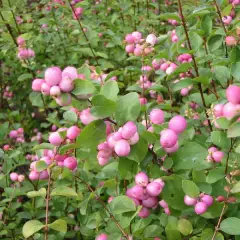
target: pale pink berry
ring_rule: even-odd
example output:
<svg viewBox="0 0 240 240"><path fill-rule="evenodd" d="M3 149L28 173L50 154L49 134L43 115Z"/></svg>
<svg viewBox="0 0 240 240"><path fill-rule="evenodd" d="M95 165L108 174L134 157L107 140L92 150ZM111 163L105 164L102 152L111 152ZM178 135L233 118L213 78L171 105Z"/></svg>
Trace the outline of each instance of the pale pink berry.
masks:
<svg viewBox="0 0 240 240"><path fill-rule="evenodd" d="M197 203L197 199L196 198L192 198L187 195L185 195L184 198L184 203L189 206L192 206L196 204Z"/></svg>
<svg viewBox="0 0 240 240"><path fill-rule="evenodd" d="M128 45L126 45L125 49L127 53L133 53L135 48L136 47L132 44Z"/></svg>
<svg viewBox="0 0 240 240"><path fill-rule="evenodd" d="M67 93L72 91L74 87L74 82L69 78L66 77L64 78L60 81L59 86L62 92L66 92Z"/></svg>
<svg viewBox="0 0 240 240"><path fill-rule="evenodd" d="M223 110L223 116L227 118L228 119L230 119L234 117L237 113L237 109L236 105L230 102L229 102L225 104Z"/></svg>
<svg viewBox="0 0 240 240"><path fill-rule="evenodd" d="M149 34L146 39L146 42L152 45L155 45L157 42L158 41L156 36L153 34Z"/></svg>
<svg viewBox="0 0 240 240"><path fill-rule="evenodd" d="M63 141L62 137L60 135L58 132L54 132L50 134L48 139L51 144L55 146L59 146Z"/></svg>
<svg viewBox="0 0 240 240"><path fill-rule="evenodd" d="M200 215L206 212L208 207L206 203L204 202L197 202L194 209L195 209L196 214Z"/></svg>
<svg viewBox="0 0 240 240"><path fill-rule="evenodd" d="M10 179L13 181L18 181L18 177L19 175L17 173L13 172L10 174Z"/></svg>
<svg viewBox="0 0 240 240"><path fill-rule="evenodd" d="M126 42L130 44L133 44L135 41L135 37L131 34L127 34L125 37Z"/></svg>
<svg viewBox="0 0 240 240"><path fill-rule="evenodd" d="M58 86L52 86L50 89L50 96L55 97L56 97L60 96L61 92L60 87Z"/></svg>
<svg viewBox="0 0 240 240"><path fill-rule="evenodd" d="M169 121L168 128L174 131L175 133L179 134L183 132L186 128L187 127L187 123L184 117L183 117L179 115L177 116L175 116Z"/></svg>
<svg viewBox="0 0 240 240"><path fill-rule="evenodd" d="M121 132L116 132L112 134L112 135L114 141L118 141L122 139L123 139L122 136Z"/></svg>
<svg viewBox="0 0 240 240"><path fill-rule="evenodd" d="M187 88L182 88L180 91L181 96L187 96L189 93L189 89Z"/></svg>
<svg viewBox="0 0 240 240"><path fill-rule="evenodd" d="M150 210L148 208L144 207L141 207L143 208L139 211L138 216L141 218L147 218L150 214Z"/></svg>
<svg viewBox="0 0 240 240"><path fill-rule="evenodd" d="M145 187L148 185L149 180L147 174L143 172L139 172L135 177L135 183L140 186Z"/></svg>
<svg viewBox="0 0 240 240"><path fill-rule="evenodd" d="M213 201L214 201L212 196L206 194L202 194L204 195L200 196L202 202L205 202L209 208L213 203Z"/></svg>
<svg viewBox="0 0 240 240"><path fill-rule="evenodd" d="M32 83L32 90L37 92L41 92L41 91L42 87L41 89L43 83L45 83L45 80L44 79L40 79L36 78L38 79L34 79Z"/></svg>
<svg viewBox="0 0 240 240"><path fill-rule="evenodd" d="M31 171L29 174L29 179L33 181L36 180L40 179L39 178L39 173L35 171Z"/></svg>
<svg viewBox="0 0 240 240"><path fill-rule="evenodd" d="M112 152L111 150L102 150L98 152L97 157L108 158L111 156Z"/></svg>
<svg viewBox="0 0 240 240"><path fill-rule="evenodd" d="M217 148L213 146L212 148L211 146L208 150L209 153L212 153L218 151L218 149Z"/></svg>
<svg viewBox="0 0 240 240"><path fill-rule="evenodd" d="M47 68L45 72L44 78L48 85L50 86L54 86L59 84L62 78L62 72L60 68L58 67L49 67L51 68Z"/></svg>
<svg viewBox="0 0 240 240"><path fill-rule="evenodd" d="M76 68L71 66L69 66L65 68L62 72L62 78L70 78L72 80L76 79L77 77L78 79L78 73Z"/></svg>
<svg viewBox="0 0 240 240"><path fill-rule="evenodd" d="M154 124L162 124L164 121L164 112L160 109L153 109L150 113L150 121Z"/></svg>
<svg viewBox="0 0 240 240"><path fill-rule="evenodd" d="M171 213L169 208L164 208L164 210L165 214L170 215Z"/></svg>
<svg viewBox="0 0 240 240"><path fill-rule="evenodd" d="M139 200L142 200L144 197L144 188L138 185L136 185L132 187L127 194L130 194L127 196L135 198Z"/></svg>
<svg viewBox="0 0 240 240"><path fill-rule="evenodd" d="M128 197L134 202L135 206L140 206L141 204L141 202L137 199L133 197Z"/></svg>
<svg viewBox="0 0 240 240"><path fill-rule="evenodd" d="M220 117L223 116L223 112L224 104L216 104L213 109L214 110L214 114L216 117Z"/></svg>
<svg viewBox="0 0 240 240"><path fill-rule="evenodd" d="M80 113L80 119L84 125L88 125L89 124L93 121L97 119L97 118L92 115L90 109L91 108L88 108L84 110Z"/></svg>
<svg viewBox="0 0 240 240"><path fill-rule="evenodd" d="M97 157L97 158L99 165L103 166L107 164L108 164L109 160L110 162L110 157L104 157L106 158L98 156Z"/></svg>
<svg viewBox="0 0 240 240"><path fill-rule="evenodd" d="M4 151L8 151L10 148L10 146L8 145L4 145L3 148Z"/></svg>
<svg viewBox="0 0 240 240"><path fill-rule="evenodd" d="M129 122L126 123L122 128L122 129L121 133L123 138L125 139L129 139L135 135L137 131L137 128L134 122L129 121Z"/></svg>
<svg viewBox="0 0 240 240"><path fill-rule="evenodd" d="M98 235L96 238L96 240L108 240L108 235L103 233L103 234Z"/></svg>
<svg viewBox="0 0 240 240"><path fill-rule="evenodd" d="M49 175L47 170L44 170L40 172L39 175L39 179L42 180L48 179Z"/></svg>
<svg viewBox="0 0 240 240"><path fill-rule="evenodd" d="M108 151L110 149L107 143L108 142L104 142L100 144L99 144L97 148L100 152L100 150Z"/></svg>
<svg viewBox="0 0 240 240"><path fill-rule="evenodd" d="M65 159L64 162L64 166L71 170L74 170L77 166L77 161L75 157L69 157Z"/></svg>
<svg viewBox="0 0 240 240"><path fill-rule="evenodd" d="M148 184L146 188L146 191L148 195L153 197L157 196L161 193L162 189L162 187L160 183L156 182L152 182Z"/></svg>
<svg viewBox="0 0 240 240"><path fill-rule="evenodd" d="M132 33L132 35L134 38L136 42L140 41L142 37L142 34L139 32L136 31Z"/></svg>
<svg viewBox="0 0 240 240"><path fill-rule="evenodd" d="M23 182L25 180L25 176L23 175L19 175L18 178L18 182Z"/></svg>
<svg viewBox="0 0 240 240"><path fill-rule="evenodd" d="M116 144L118 142L113 139L113 134L109 134L111 135L108 135L107 139L107 143L109 148L114 149L114 148Z"/></svg>
<svg viewBox="0 0 240 240"><path fill-rule="evenodd" d="M114 150L118 156L122 157L123 156L128 156L130 152L130 145L127 140L123 140L125 139L117 141L117 143L115 145Z"/></svg>
<svg viewBox="0 0 240 240"><path fill-rule="evenodd" d="M230 25L232 21L232 17L230 16L226 16L222 17L222 20L225 25Z"/></svg>
<svg viewBox="0 0 240 240"><path fill-rule="evenodd" d="M141 56L143 52L142 48L140 47L136 47L134 50L134 55L137 56Z"/></svg>
<svg viewBox="0 0 240 240"><path fill-rule="evenodd" d="M179 148L179 146L178 141L173 147L169 148L164 148L164 151L167 153L172 153L176 152Z"/></svg>
<svg viewBox="0 0 240 240"><path fill-rule="evenodd" d="M237 45L237 41L235 37L233 36L227 36L225 40L225 41L228 47L229 46L233 46Z"/></svg>
<svg viewBox="0 0 240 240"><path fill-rule="evenodd" d="M71 140L72 140L76 139L79 135L81 131L80 128L76 127L78 126L73 126L69 128L68 128L66 136Z"/></svg>
<svg viewBox="0 0 240 240"><path fill-rule="evenodd" d="M134 136L129 139L128 141L130 145L135 145L139 140L139 135L137 131Z"/></svg>
<svg viewBox="0 0 240 240"><path fill-rule="evenodd" d="M156 178L158 179L154 179L153 182L156 182L160 184L162 188L166 185L165 184L164 181L160 178Z"/></svg>
<svg viewBox="0 0 240 240"><path fill-rule="evenodd" d="M235 85L230 85L226 90L226 96L229 102L233 103L231 104L236 104L240 103L240 87Z"/></svg>
<svg viewBox="0 0 240 240"><path fill-rule="evenodd" d="M149 197L149 198L142 200L142 204L143 206L148 208L152 208L156 206L158 202L158 198L156 197Z"/></svg>
<svg viewBox="0 0 240 240"><path fill-rule="evenodd" d="M172 130L171 129L167 129L163 131L162 131L160 139L160 144L165 148L170 148L174 146L177 142L178 141L178 137L176 133Z"/></svg>
<svg viewBox="0 0 240 240"><path fill-rule="evenodd" d="M212 153L212 157L215 162L221 162L224 156L224 152L220 151L217 151Z"/></svg>
<svg viewBox="0 0 240 240"><path fill-rule="evenodd" d="M17 44L20 45L20 46L25 44L25 40L21 37L18 37L17 40Z"/></svg>
<svg viewBox="0 0 240 240"><path fill-rule="evenodd" d="M159 200L159 205L163 208L168 208L168 205L166 201L165 200L161 200L160 202Z"/></svg>
<svg viewBox="0 0 240 240"><path fill-rule="evenodd" d="M41 87L41 91L43 95L49 96L50 94L50 89L52 87L45 82L43 83L42 83Z"/></svg>
<svg viewBox="0 0 240 240"><path fill-rule="evenodd" d="M16 130L12 130L11 132L10 130L9 137L12 138L17 138L18 136L18 134Z"/></svg>
<svg viewBox="0 0 240 240"><path fill-rule="evenodd" d="M111 195L108 199L108 203L113 202L111 201L115 198L112 196Z"/></svg>

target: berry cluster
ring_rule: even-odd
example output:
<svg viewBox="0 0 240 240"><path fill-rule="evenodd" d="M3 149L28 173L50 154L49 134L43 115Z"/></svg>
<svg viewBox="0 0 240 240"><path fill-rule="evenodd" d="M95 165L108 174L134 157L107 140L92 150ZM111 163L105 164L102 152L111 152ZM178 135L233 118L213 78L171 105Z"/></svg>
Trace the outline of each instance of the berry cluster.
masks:
<svg viewBox="0 0 240 240"><path fill-rule="evenodd" d="M24 143L25 141L24 134L24 130L23 128L19 128L16 130L11 130L9 134L9 136L12 140L13 139L18 143Z"/></svg>
<svg viewBox="0 0 240 240"><path fill-rule="evenodd" d="M220 151L215 147L211 147L208 149L208 153L209 153L207 157L207 161L210 162L215 162L220 163L222 160L224 156L224 152Z"/></svg>
<svg viewBox="0 0 240 240"><path fill-rule="evenodd" d="M22 37L18 37L17 39L18 49L18 55L17 53L18 58L23 60L35 57L35 53L32 49L28 48L26 48L26 45L25 41Z"/></svg>

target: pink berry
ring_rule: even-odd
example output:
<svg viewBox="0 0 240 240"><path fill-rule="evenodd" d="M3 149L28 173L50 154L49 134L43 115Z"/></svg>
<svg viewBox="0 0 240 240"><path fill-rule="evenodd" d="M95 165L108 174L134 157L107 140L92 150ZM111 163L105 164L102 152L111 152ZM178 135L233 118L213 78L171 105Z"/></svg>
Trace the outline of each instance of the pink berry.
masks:
<svg viewBox="0 0 240 240"><path fill-rule="evenodd" d="M136 185L132 187L127 194L129 194L129 197L131 197L135 198L139 200L142 200L144 196L144 188L138 185Z"/></svg>
<svg viewBox="0 0 240 240"><path fill-rule="evenodd" d="M139 172L135 177L135 183L140 186L145 187L148 185L149 180L147 174L143 172Z"/></svg>
<svg viewBox="0 0 240 240"><path fill-rule="evenodd" d="M17 40L17 44L20 45L24 45L25 44L25 40L21 37L18 37Z"/></svg>
<svg viewBox="0 0 240 240"><path fill-rule="evenodd" d="M134 136L129 139L128 141L130 145L135 145L139 140L139 135L137 131Z"/></svg>
<svg viewBox="0 0 240 240"><path fill-rule="evenodd" d="M68 137L71 141L72 140L76 139L79 135L81 131L80 128L77 127L77 126L74 126L70 127L67 131L67 135L66 133L67 139Z"/></svg>
<svg viewBox="0 0 240 240"><path fill-rule="evenodd" d="M165 214L170 215L171 213L169 208L164 208L164 210Z"/></svg>
<svg viewBox="0 0 240 240"><path fill-rule="evenodd" d="M168 208L168 205L166 201L165 200L161 200L160 202L159 200L159 205L163 208Z"/></svg>
<svg viewBox="0 0 240 240"><path fill-rule="evenodd" d="M160 143L164 148L170 148L174 146L177 142L178 138L177 134L172 130L171 129L167 129L161 132Z"/></svg>
<svg viewBox="0 0 240 240"><path fill-rule="evenodd" d="M217 152L213 152L212 155L214 161L217 162L221 162L224 156L224 152L220 151L215 151Z"/></svg>
<svg viewBox="0 0 240 240"><path fill-rule="evenodd" d="M143 206L148 208L152 208L157 205L158 201L159 200L155 197L150 197L144 200L142 200L142 204Z"/></svg>
<svg viewBox="0 0 240 240"><path fill-rule="evenodd" d="M58 132L54 132L49 135L49 139L48 139L50 143L54 145L55 146L59 146L63 141L63 140L59 133Z"/></svg>
<svg viewBox="0 0 240 240"><path fill-rule="evenodd" d="M35 171L31 171L29 174L29 179L33 181L36 180L40 179L39 178L39 173Z"/></svg>
<svg viewBox="0 0 240 240"><path fill-rule="evenodd" d="M215 117L219 117L223 116L223 112L224 104L216 104L213 109L214 111L214 113Z"/></svg>
<svg viewBox="0 0 240 240"><path fill-rule="evenodd" d="M208 207L206 203L204 202L197 202L195 206L195 210L196 214L200 215L201 214L205 213L206 212Z"/></svg>
<svg viewBox="0 0 240 240"><path fill-rule="evenodd" d="M126 45L125 49L127 53L133 53L135 48L136 47L132 44L130 45Z"/></svg>
<svg viewBox="0 0 240 240"><path fill-rule="evenodd" d="M178 142L172 147L170 148L164 148L164 151L167 153L173 153L177 151L179 147Z"/></svg>
<svg viewBox="0 0 240 240"><path fill-rule="evenodd" d="M45 80L49 86L55 86L59 84L62 78L62 72L60 68L58 67L51 67L47 69L46 69L44 77Z"/></svg>
<svg viewBox="0 0 240 240"><path fill-rule="evenodd" d="M240 87L235 85L230 85L226 90L226 96L229 102L233 103L231 104L236 104L240 103Z"/></svg>
<svg viewBox="0 0 240 240"><path fill-rule="evenodd" d="M108 199L108 203L113 202L111 201L115 198L112 196L111 195Z"/></svg>
<svg viewBox="0 0 240 240"><path fill-rule="evenodd" d="M156 182L160 184L162 188L166 185L165 184L164 181L160 178L156 178L158 179L154 179L153 182Z"/></svg>
<svg viewBox="0 0 240 240"><path fill-rule="evenodd" d="M91 108L86 108L88 109L84 109L80 114L80 119L84 125L87 125L93 121L97 119L97 118L92 115L90 109Z"/></svg>
<svg viewBox="0 0 240 240"><path fill-rule="evenodd" d="M10 130L9 137L12 138L17 138L18 136L18 134L16 130L12 130L11 132Z"/></svg>
<svg viewBox="0 0 240 240"><path fill-rule="evenodd" d="M125 39L127 43L131 44L135 42L135 37L131 35L133 34L127 34L125 38Z"/></svg>
<svg viewBox="0 0 240 240"><path fill-rule="evenodd" d="M137 131L137 127L136 127L135 123L130 121L131 122L127 122L122 128L122 129L121 133L123 138L125 139L129 139L134 136Z"/></svg>
<svg viewBox="0 0 240 240"><path fill-rule="evenodd" d="M43 83L42 83L41 87L41 91L43 95L49 96L50 94L50 89L52 87L45 82Z"/></svg>
<svg viewBox="0 0 240 240"><path fill-rule="evenodd" d="M109 160L110 162L110 157L103 157L97 156L97 158L99 165L103 166L107 164L108 164Z"/></svg>
<svg viewBox="0 0 240 240"><path fill-rule="evenodd" d="M189 93L189 89L187 88L182 88L180 92L181 96L187 96Z"/></svg>
<svg viewBox="0 0 240 240"><path fill-rule="evenodd" d="M60 81L59 86L62 92L66 92L67 93L72 91L74 87L74 83L70 78L66 78L66 77L64 78Z"/></svg>
<svg viewBox="0 0 240 240"><path fill-rule="evenodd" d="M37 92L41 92L41 88L43 83L45 83L45 80L44 79L40 79L36 78L38 79L34 79L32 83L32 90Z"/></svg>
<svg viewBox="0 0 240 240"><path fill-rule="evenodd" d="M157 42L158 41L156 36L153 34L149 34L146 39L146 42L152 45L155 45Z"/></svg>
<svg viewBox="0 0 240 240"><path fill-rule="evenodd" d="M183 117L179 115L174 117L169 121L168 127L176 133L179 134L183 132L186 128L187 127L187 123L184 117Z"/></svg>
<svg viewBox="0 0 240 240"><path fill-rule="evenodd" d="M209 208L213 203L213 201L214 201L212 196L205 194L199 197L202 199L200 200L206 203Z"/></svg>
<svg viewBox="0 0 240 240"><path fill-rule="evenodd" d="M230 119L234 117L237 113L237 107L235 106L238 106L230 102L229 102L225 104L223 110L223 116L227 118L228 119Z"/></svg>
<svg viewBox="0 0 240 240"><path fill-rule="evenodd" d="M146 188L146 191L149 196L155 197L159 195L161 193L162 189L162 185L160 183L156 182L152 182L148 184Z"/></svg>
<svg viewBox="0 0 240 240"><path fill-rule="evenodd" d="M189 206L192 206L196 204L197 203L197 199L196 198L192 198L187 195L185 195L184 198L184 203Z"/></svg>
<svg viewBox="0 0 240 240"><path fill-rule="evenodd" d="M10 179L13 181L17 181L18 180L18 176L19 176L17 173L13 172L10 174Z"/></svg>
<svg viewBox="0 0 240 240"><path fill-rule="evenodd" d="M66 77L71 79L72 80L76 79L77 77L78 79L78 73L76 68L71 66L69 66L65 68L62 72L62 78L66 78Z"/></svg>
<svg viewBox="0 0 240 240"><path fill-rule="evenodd" d="M144 207L141 207L143 208L139 211L138 216L141 218L147 218L150 214L150 210L148 208Z"/></svg>
<svg viewBox="0 0 240 240"><path fill-rule="evenodd" d="M235 37L233 36L227 36L225 40L225 41L228 47L229 46L233 46L237 45L237 41Z"/></svg>
<svg viewBox="0 0 240 240"><path fill-rule="evenodd" d="M50 89L50 96L55 97L56 97L60 96L61 92L60 87L58 86L52 86Z"/></svg>
<svg viewBox="0 0 240 240"><path fill-rule="evenodd" d="M225 201L225 197L223 196L218 196L216 199L216 201L221 202Z"/></svg>
<svg viewBox="0 0 240 240"><path fill-rule="evenodd" d="M19 175L18 178L18 182L23 182L25 180L25 176L23 175Z"/></svg>
<svg viewBox="0 0 240 240"><path fill-rule="evenodd" d="M108 235L103 233L103 234L98 235L96 238L96 240L108 240Z"/></svg>
<svg viewBox="0 0 240 240"><path fill-rule="evenodd" d="M117 142L114 148L114 149L117 155L121 157L124 156L128 156L130 152L130 146L127 140L121 140L117 141Z"/></svg>
<svg viewBox="0 0 240 240"><path fill-rule="evenodd" d="M74 170L77 166L77 161L75 157L69 157L65 159L64 162L64 166L71 170Z"/></svg>
<svg viewBox="0 0 240 240"><path fill-rule="evenodd" d="M8 145L4 145L3 148L4 151L8 151L10 148L10 146Z"/></svg>
<svg viewBox="0 0 240 240"><path fill-rule="evenodd" d="M150 121L154 124L162 124L164 121L164 112L160 109L153 109L150 113Z"/></svg>

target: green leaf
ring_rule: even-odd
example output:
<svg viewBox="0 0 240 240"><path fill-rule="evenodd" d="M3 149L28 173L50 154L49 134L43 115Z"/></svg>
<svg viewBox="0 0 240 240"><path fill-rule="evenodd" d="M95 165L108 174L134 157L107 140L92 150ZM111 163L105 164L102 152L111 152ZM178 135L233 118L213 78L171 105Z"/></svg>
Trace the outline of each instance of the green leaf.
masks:
<svg viewBox="0 0 240 240"><path fill-rule="evenodd" d="M231 69L231 75L238 81L240 81L240 62L236 62L238 63L233 63Z"/></svg>
<svg viewBox="0 0 240 240"><path fill-rule="evenodd" d="M115 116L117 121L120 125L128 121L133 121L137 119L140 113L141 108L138 96L138 94L133 92L120 97L117 103Z"/></svg>
<svg viewBox="0 0 240 240"><path fill-rule="evenodd" d="M230 77L230 73L229 68L228 68L225 66L214 66L214 75L217 80L221 83L223 84L227 82L227 81Z"/></svg>
<svg viewBox="0 0 240 240"><path fill-rule="evenodd" d="M220 48L222 46L223 42L223 37L225 36L221 35L212 35L208 40L208 46L211 52L213 52Z"/></svg>
<svg viewBox="0 0 240 240"><path fill-rule="evenodd" d="M206 160L208 153L207 149L195 142L188 142L183 146L172 156L174 165L173 168L176 170L187 169L191 169L200 170L205 169L211 166Z"/></svg>
<svg viewBox="0 0 240 240"><path fill-rule="evenodd" d="M5 138L9 130L9 124L10 123L6 122L0 125L0 142Z"/></svg>
<svg viewBox="0 0 240 240"><path fill-rule="evenodd" d="M212 30L212 24L213 26L212 21L212 19L210 15L206 15L204 16L203 17L201 23L201 27L204 31L204 35L208 37Z"/></svg>
<svg viewBox="0 0 240 240"><path fill-rule="evenodd" d="M220 117L216 119L216 123L218 124L221 129L228 129L229 125L229 121L224 117Z"/></svg>
<svg viewBox="0 0 240 240"><path fill-rule="evenodd" d="M114 101L117 100L117 96L119 92L119 88L117 82L115 81L110 81L106 82L103 86L100 91L100 94L104 95L106 98Z"/></svg>
<svg viewBox="0 0 240 240"><path fill-rule="evenodd" d="M236 154L237 153L240 153L240 143L235 149Z"/></svg>
<svg viewBox="0 0 240 240"><path fill-rule="evenodd" d="M48 227L54 230L59 232L66 233L67 231L67 225L66 221L62 219L59 219L50 224L48 224Z"/></svg>
<svg viewBox="0 0 240 240"><path fill-rule="evenodd" d="M69 187L64 186L61 186L54 188L51 193L51 196L58 196L73 197L77 197L78 195L75 191L75 190Z"/></svg>
<svg viewBox="0 0 240 240"><path fill-rule="evenodd" d="M193 229L192 223L186 219L180 219L178 222L178 230L185 236L186 236L192 233Z"/></svg>
<svg viewBox="0 0 240 240"><path fill-rule="evenodd" d="M148 144L144 139L140 138L137 144L136 144L132 146L131 147L131 151L129 155L128 154L128 158L137 162L141 162L145 157L147 153L148 149Z"/></svg>
<svg viewBox="0 0 240 240"><path fill-rule="evenodd" d="M239 137L240 135L240 122L236 122L232 124L229 128L227 132L227 136L228 138L232 138Z"/></svg>
<svg viewBox="0 0 240 240"><path fill-rule="evenodd" d="M44 107L44 105L42 99L42 93L36 92L31 92L29 96L29 98L33 106L40 107Z"/></svg>
<svg viewBox="0 0 240 240"><path fill-rule="evenodd" d="M174 84L173 89L173 91L177 91L182 89L183 88L189 87L190 86L194 84L193 80L189 78L185 78L187 79L183 79L178 82Z"/></svg>
<svg viewBox="0 0 240 240"><path fill-rule="evenodd" d="M171 19L179 21L181 21L181 19L179 15L175 13L162 13L164 14L160 14L158 18L163 20L167 20Z"/></svg>
<svg viewBox="0 0 240 240"><path fill-rule="evenodd" d="M180 65L176 68L174 72L167 76L167 80L173 79L172 78L172 77L180 73L187 72L190 68L192 65L191 63L187 62L188 63L184 63Z"/></svg>
<svg viewBox="0 0 240 240"><path fill-rule="evenodd" d="M86 148L96 148L100 141L102 141L105 137L106 130L106 126L104 122L102 120L98 120L92 122L86 126L78 137L77 140L77 145L78 143L79 147Z"/></svg>
<svg viewBox="0 0 240 240"><path fill-rule="evenodd" d="M228 234L233 235L240 235L240 227L239 229L240 223L240 219L235 217L230 217L225 219L221 222L220 229L220 230Z"/></svg>
<svg viewBox="0 0 240 240"><path fill-rule="evenodd" d="M47 169L48 165L47 166L46 162L41 160L42 161L37 161L35 166L37 171L40 172L46 169Z"/></svg>
<svg viewBox="0 0 240 240"><path fill-rule="evenodd" d="M193 182L189 180L183 180L182 183L182 187L185 194L193 198L197 197L200 193L198 186Z"/></svg>
<svg viewBox="0 0 240 240"><path fill-rule="evenodd" d="M200 76L193 79L193 80L197 82L202 83L204 85L209 85L210 82L208 77L206 76Z"/></svg>
<svg viewBox="0 0 240 240"><path fill-rule="evenodd" d="M48 143L40 143L42 144L36 145L34 146L32 150L35 151L43 149L47 149L52 150L54 149L54 146L52 144Z"/></svg>
<svg viewBox="0 0 240 240"><path fill-rule="evenodd" d="M24 237L27 238L28 238L46 226L44 225L39 221L37 220L31 220L27 222L26 222L23 227L22 232Z"/></svg>
<svg viewBox="0 0 240 240"><path fill-rule="evenodd" d="M193 50L197 51L199 49L203 42L202 38L195 32L189 32L189 35L190 41L192 44L192 46Z"/></svg>
<svg viewBox="0 0 240 240"><path fill-rule="evenodd" d="M230 148L231 142L230 143L230 139L227 138L226 133L219 131L213 131L211 134L211 139L212 143L221 148L226 149Z"/></svg>
<svg viewBox="0 0 240 240"><path fill-rule="evenodd" d="M240 181L238 182L235 184L234 183L232 190L231 188L231 193L239 193L240 191Z"/></svg>
<svg viewBox="0 0 240 240"><path fill-rule="evenodd" d="M210 170L207 176L206 181L206 182L211 184L216 182L225 177L224 168L218 168Z"/></svg>
<svg viewBox="0 0 240 240"><path fill-rule="evenodd" d="M28 79L32 79L32 74L26 73L24 74L23 74L18 77L18 81L20 81L20 82Z"/></svg>
<svg viewBox="0 0 240 240"><path fill-rule="evenodd" d="M113 101L108 99L103 95L98 94L100 95L95 95L92 99L92 104L91 113L96 117L103 118L111 116L115 111L116 109L116 102Z"/></svg>
<svg viewBox="0 0 240 240"><path fill-rule="evenodd" d="M150 225L145 228L143 233L144 237L152 237L159 236L159 233L160 235L163 231L163 228L161 226L157 225Z"/></svg>
<svg viewBox="0 0 240 240"><path fill-rule="evenodd" d="M110 204L110 208L113 213L116 214L121 214L127 212L136 211L136 207L133 201L134 200L132 200L126 196L117 196L119 197L115 197Z"/></svg>
<svg viewBox="0 0 240 240"><path fill-rule="evenodd" d="M66 121L72 123L76 123L78 118L77 119L77 114L74 112L70 110L65 112L64 111L63 117L65 120Z"/></svg>
<svg viewBox="0 0 240 240"><path fill-rule="evenodd" d="M74 81L75 85L74 90L73 89L72 93L78 96L79 95L85 95L92 94L95 90L95 88L92 82L87 80L84 80L78 79Z"/></svg>
<svg viewBox="0 0 240 240"><path fill-rule="evenodd" d="M45 199L46 193L46 189L45 188L41 188L37 191L31 191L27 193L27 195L29 198L38 197L44 197Z"/></svg>

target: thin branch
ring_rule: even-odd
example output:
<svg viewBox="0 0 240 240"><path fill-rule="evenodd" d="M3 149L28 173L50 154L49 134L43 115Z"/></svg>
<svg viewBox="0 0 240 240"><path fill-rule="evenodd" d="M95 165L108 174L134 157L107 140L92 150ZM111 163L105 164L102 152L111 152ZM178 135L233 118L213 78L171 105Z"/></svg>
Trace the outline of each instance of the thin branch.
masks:
<svg viewBox="0 0 240 240"><path fill-rule="evenodd" d="M14 19L15 24L19 35L20 34L21 34L20 28L19 27L16 21L15 15L12 9L12 7L10 1L11 0L8 0L8 3L11 10L10 10Z"/></svg>
<svg viewBox="0 0 240 240"><path fill-rule="evenodd" d="M88 190L94 194L96 198L96 200L100 202L103 207L110 216L110 217L115 223L124 236L127 240L130 240L130 238L127 233L126 233L118 222L115 218L111 212L105 204L96 193L88 183L86 182L81 178L75 175L74 174L75 178L76 178L81 181L81 182L87 186Z"/></svg>
<svg viewBox="0 0 240 240"><path fill-rule="evenodd" d="M192 48L186 24L185 19L183 15L183 11L182 7L181 0L178 0L179 11L182 22L182 23L185 33L189 48L189 50L192 50ZM204 108L205 113L208 123L211 133L212 131L212 127L211 122L210 120L207 112L207 108L205 100L203 93L202 87L201 83L198 83L198 87L200 92L201 97ZM194 54L192 54L192 58L194 66L194 67L197 77L199 77L199 73L196 61Z"/></svg>
<svg viewBox="0 0 240 240"><path fill-rule="evenodd" d="M51 173L49 169L48 185L47 191L46 202L45 220L45 235L44 239L47 240L48 240L48 222L49 206L50 194L51 178Z"/></svg>

